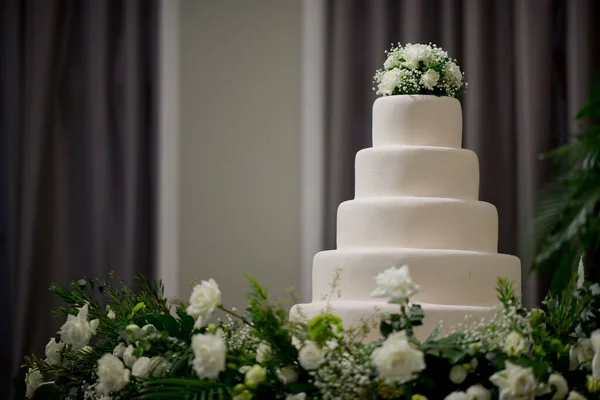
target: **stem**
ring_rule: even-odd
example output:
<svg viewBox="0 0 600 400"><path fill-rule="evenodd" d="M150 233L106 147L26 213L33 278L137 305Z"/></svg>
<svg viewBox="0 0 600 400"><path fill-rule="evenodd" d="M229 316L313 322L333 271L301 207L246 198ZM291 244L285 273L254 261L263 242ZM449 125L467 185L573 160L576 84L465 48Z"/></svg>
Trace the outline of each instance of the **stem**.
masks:
<svg viewBox="0 0 600 400"><path fill-rule="evenodd" d="M253 328L255 328L255 326L246 319L233 311L225 308L223 305L218 305L217 308L225 312L226 313L231 315L236 318L240 320L244 323Z"/></svg>

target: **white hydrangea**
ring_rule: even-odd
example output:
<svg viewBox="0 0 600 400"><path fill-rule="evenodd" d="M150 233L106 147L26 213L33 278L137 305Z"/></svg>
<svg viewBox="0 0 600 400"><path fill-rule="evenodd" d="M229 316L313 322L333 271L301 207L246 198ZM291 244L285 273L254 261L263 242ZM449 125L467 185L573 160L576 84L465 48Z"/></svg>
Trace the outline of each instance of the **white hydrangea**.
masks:
<svg viewBox="0 0 600 400"><path fill-rule="evenodd" d="M523 336L515 331L511 331L507 336L505 340L504 346L503 348L505 353L512 357L516 357L521 355L527 350L528 346L527 342Z"/></svg>
<svg viewBox="0 0 600 400"><path fill-rule="evenodd" d="M220 372L224 371L226 364L226 345L223 339L220 335L210 334L197 334L192 337L192 348L194 355L193 366L197 374L200 379L216 379Z"/></svg>
<svg viewBox="0 0 600 400"><path fill-rule="evenodd" d="M25 378L26 388L26 397L30 399L34 397L35 391L45 382L41 373L38 368L32 369L30 368Z"/></svg>
<svg viewBox="0 0 600 400"><path fill-rule="evenodd" d="M533 374L532 368L525 368L517 365L507 361L505 363L505 369L494 374L490 377L490 381L500 389L500 399L515 399L519 398L526 399L533 399L535 396L538 389L538 385Z"/></svg>
<svg viewBox="0 0 600 400"><path fill-rule="evenodd" d="M62 364L62 353L65 347L65 343L61 341L57 342L55 338L51 338L45 347L45 353L46 357L44 361L50 365L57 365L57 366Z"/></svg>
<svg viewBox="0 0 600 400"><path fill-rule="evenodd" d="M372 354L372 360L374 365L377 369L379 376L387 382L392 382L403 383L411 380L415 378L417 373L425 369L424 354L409 342L405 332L401 331L390 334L380 347L376 349Z"/></svg>
<svg viewBox="0 0 600 400"><path fill-rule="evenodd" d="M186 310L187 314L188 314L196 319L195 328L199 329L207 326L217 306L221 305L221 292L215 280L211 279L208 281L201 281L201 283L195 286L190 296L189 303L190 303Z"/></svg>
<svg viewBox="0 0 600 400"><path fill-rule="evenodd" d="M394 266L378 274L375 279L377 285L376 289L372 292L371 296L376 297L387 297L392 302L402 302L406 301L412 296L419 292L420 288L418 284L414 283L409 273L409 268L407 265L403 265L399 268Z"/></svg>
<svg viewBox="0 0 600 400"><path fill-rule="evenodd" d="M88 305L87 303L79 309L77 316L72 315L68 315L67 320L60 329L59 333L62 341L68 345L71 345L74 351L76 351L87 345L92 336L96 334L96 330L99 323L98 318L88 322Z"/></svg>
<svg viewBox="0 0 600 400"><path fill-rule="evenodd" d="M97 379L96 391L100 394L108 394L120 391L129 383L131 370L127 369L121 360L113 355L114 354L107 353L98 360Z"/></svg>
<svg viewBox="0 0 600 400"><path fill-rule="evenodd" d="M304 369L308 371L317 369L325 360L324 355L324 351L320 348L312 341L306 341L304 345L300 350L298 354L298 359L300 364Z"/></svg>

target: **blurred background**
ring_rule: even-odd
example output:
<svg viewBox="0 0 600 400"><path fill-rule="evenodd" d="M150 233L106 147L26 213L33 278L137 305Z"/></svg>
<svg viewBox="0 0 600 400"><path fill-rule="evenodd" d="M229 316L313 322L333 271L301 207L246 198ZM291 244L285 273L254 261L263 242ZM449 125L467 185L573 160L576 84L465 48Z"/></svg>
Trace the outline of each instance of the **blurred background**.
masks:
<svg viewBox="0 0 600 400"><path fill-rule="evenodd" d="M62 323L50 318L49 310L59 305L46 290L52 282L66 284L81 277L105 277L110 271L130 281L136 269L164 281L167 295L184 299L189 295L191 279L217 279L228 305L242 307L246 290L245 273L257 277L275 297L289 297L286 289L294 286L297 300L310 299L311 260L315 252L335 247L335 215L338 204L353 197L355 152L371 144L372 77L392 42L433 42L445 48L467 74L468 92L461 100L464 114L464 145L479 154L481 172L480 198L497 206L500 217L499 251L520 256L523 263L523 296L527 305L537 304L550 285L551 271L530 274L536 251L531 242L540 190L555 174L538 155L573 140L570 134L582 130L574 115L586 104L591 86L600 71L600 36L597 32L600 2L594 0L7 0L0 0L0 249L1 283L0 398L5 398L24 354L40 353ZM590 215L599 214L596 202Z"/></svg>

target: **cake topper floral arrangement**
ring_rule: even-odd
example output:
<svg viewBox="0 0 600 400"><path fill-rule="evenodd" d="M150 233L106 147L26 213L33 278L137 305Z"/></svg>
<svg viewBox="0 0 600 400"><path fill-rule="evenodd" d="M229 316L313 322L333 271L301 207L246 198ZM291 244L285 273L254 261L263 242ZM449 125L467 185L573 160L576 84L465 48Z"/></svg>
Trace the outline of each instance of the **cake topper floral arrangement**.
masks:
<svg viewBox="0 0 600 400"><path fill-rule="evenodd" d="M376 94L385 96L394 95L416 94L457 97L466 89L467 85L463 78L463 73L455 60L450 59L447 52L434 44L409 44L404 46L400 44L396 46L392 45L390 50L386 51L387 57L382 69L375 72L374 80L377 85Z"/></svg>

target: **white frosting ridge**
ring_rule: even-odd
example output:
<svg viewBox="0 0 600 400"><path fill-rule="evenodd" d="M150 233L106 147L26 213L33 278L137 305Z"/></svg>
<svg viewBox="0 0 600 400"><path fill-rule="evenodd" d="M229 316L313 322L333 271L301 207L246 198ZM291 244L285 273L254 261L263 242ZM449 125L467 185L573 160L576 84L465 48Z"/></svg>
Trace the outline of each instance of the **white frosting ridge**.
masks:
<svg viewBox="0 0 600 400"><path fill-rule="evenodd" d="M444 147L420 146L383 146L365 149L358 152L356 158L356 198L374 196L398 196L441 197L477 200L479 187L479 168L478 159L475 153L469 150Z"/></svg>
<svg viewBox="0 0 600 400"><path fill-rule="evenodd" d="M315 302L308 304L297 304L290 310L290 319L304 322L324 312L330 312L342 318L343 326L347 328L360 326L364 321L371 327L370 332L367 336L365 342L381 339L378 328L381 312L398 313L399 306L376 301L334 301L330 302ZM490 319L494 310L490 307L443 305L420 303L425 315L422 326L415 328L415 336L420 340L425 340L442 321L444 326L439 337L447 333L450 329L466 322L465 316L470 315L475 322L483 318Z"/></svg>
<svg viewBox="0 0 600 400"><path fill-rule="evenodd" d="M521 266L519 258L510 255L454 250L404 249L350 249L320 252L315 256L313 266L313 301L317 302L329 299L336 301L354 300L359 301L373 301L371 294L376 286L375 278L377 274L393 266L409 265L412 280L419 284L421 289L412 299L416 303L426 303L483 306L495 306L498 301L494 288L498 277L505 277L515 282L517 291L520 292Z"/></svg>
<svg viewBox="0 0 600 400"><path fill-rule="evenodd" d="M373 104L373 146L392 145L422 145L460 148L462 143L462 112L460 102L454 98L418 95L404 95L402 96L387 96L378 98Z"/></svg>
<svg viewBox="0 0 600 400"><path fill-rule="evenodd" d="M487 202L439 198L415 197L382 197L380 198L365 198L346 201L339 206L337 217L337 247L341 249L353 247L377 247L468 250L492 253L497 253L498 229L498 217L496 208Z"/></svg>

